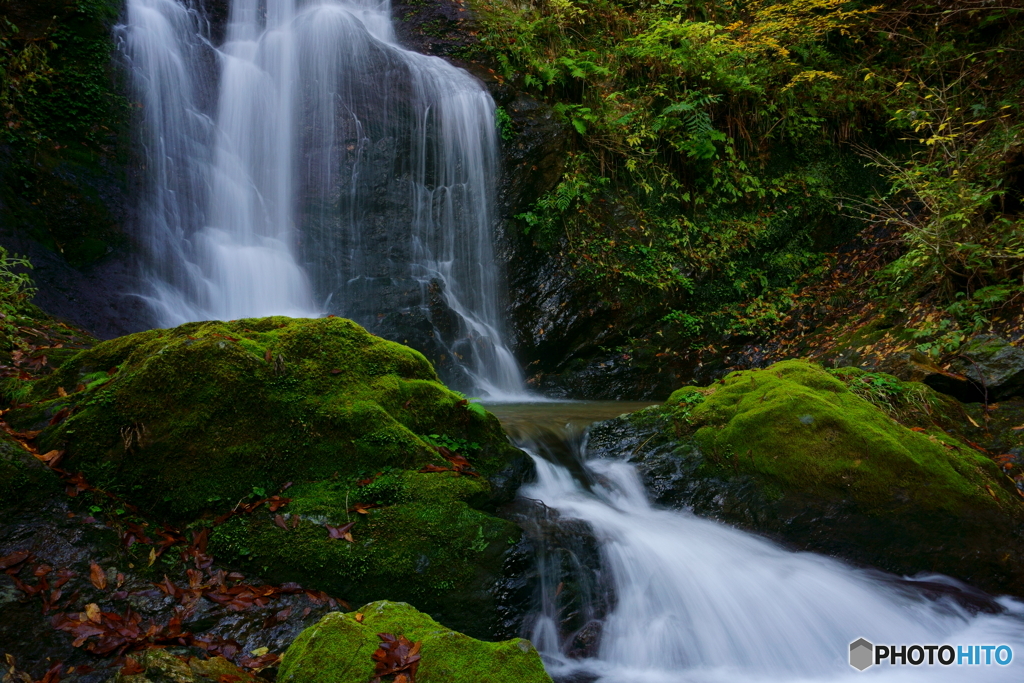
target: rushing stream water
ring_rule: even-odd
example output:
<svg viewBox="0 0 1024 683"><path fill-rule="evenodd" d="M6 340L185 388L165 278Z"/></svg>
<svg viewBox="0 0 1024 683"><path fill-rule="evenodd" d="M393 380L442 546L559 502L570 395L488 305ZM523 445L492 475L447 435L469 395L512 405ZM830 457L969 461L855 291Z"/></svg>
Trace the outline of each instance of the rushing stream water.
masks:
<svg viewBox="0 0 1024 683"><path fill-rule="evenodd" d="M138 215L138 235L146 253L144 297L163 326L189 321L279 315L310 317L330 313L354 319L377 333L402 342L414 335L460 367L468 391L493 396L521 394L522 374L503 340L499 293L501 278L492 250L498 153L493 100L478 80L443 60L402 49L395 37L388 0L231 0L224 40L217 45L199 0L128 0L125 26L119 27L140 108L135 131L145 159Z"/></svg>
<svg viewBox="0 0 1024 683"><path fill-rule="evenodd" d="M594 536L600 565L580 568L590 579L567 575L563 564L547 561L541 548L541 609L534 617L530 635L556 677L574 681L598 679L607 683L721 683L862 680L935 681L1021 681L1024 655L1024 604L1007 598L986 599L988 612L967 607L953 597L927 598L921 581L948 585L950 596L978 594L943 576L918 577L916 581L856 568L819 554L791 552L758 536L679 510L657 509L650 504L627 452L618 460L586 458L585 415L601 420L637 406L577 403L543 406L543 423L532 431L528 425L538 414L537 406L491 406L522 447L534 454L538 480L522 490L521 496L542 503L537 509L560 524L584 523ZM861 674L848 664L848 644L862 637L876 644L1010 645L1016 658L1007 666L874 666ZM566 656L578 634L566 631L567 612L589 611L588 629L599 634L599 645L580 659ZM604 589L604 605L568 604L569 596L560 588L572 582ZM564 424L561 447L552 448L552 424Z"/></svg>

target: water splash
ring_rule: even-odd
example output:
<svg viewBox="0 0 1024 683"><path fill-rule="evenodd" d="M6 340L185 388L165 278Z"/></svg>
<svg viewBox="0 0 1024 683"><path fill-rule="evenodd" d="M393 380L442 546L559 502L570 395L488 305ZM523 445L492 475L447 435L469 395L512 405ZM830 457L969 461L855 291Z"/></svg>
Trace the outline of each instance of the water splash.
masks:
<svg viewBox="0 0 1024 683"><path fill-rule="evenodd" d="M283 315L306 317L332 313L352 318L384 336L431 349L465 376L466 388L493 397L522 396L522 372L501 338L500 275L493 255L494 203L498 158L493 101L478 80L441 59L404 50L396 43L388 3L369 0L231 0L225 42L214 47L202 9L184 0L129 0L126 25L120 28L140 103L139 134L145 157L145 187L140 196L140 235L146 256L146 297L163 326L191 320Z"/></svg>

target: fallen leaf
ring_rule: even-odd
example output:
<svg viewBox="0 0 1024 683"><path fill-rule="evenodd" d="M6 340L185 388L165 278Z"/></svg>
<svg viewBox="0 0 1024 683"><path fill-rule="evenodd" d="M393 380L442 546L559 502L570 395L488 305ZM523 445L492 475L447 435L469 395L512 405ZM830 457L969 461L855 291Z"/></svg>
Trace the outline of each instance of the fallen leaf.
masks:
<svg viewBox="0 0 1024 683"><path fill-rule="evenodd" d="M106 589L107 585L107 578L105 573L101 567L95 562L90 563L90 581L97 589L102 590Z"/></svg>
<svg viewBox="0 0 1024 683"><path fill-rule="evenodd" d="M96 603L90 603L85 606L85 613L89 621L99 624L101 620L101 611Z"/></svg>
<svg viewBox="0 0 1024 683"><path fill-rule="evenodd" d="M356 613L355 618L355 619L358 623L362 623L364 618L364 614L362 613Z"/></svg>
<svg viewBox="0 0 1024 683"><path fill-rule="evenodd" d="M66 398L68 395L67 391L61 386L58 386L57 390L58 396L62 398Z"/></svg>
<svg viewBox="0 0 1024 683"><path fill-rule="evenodd" d="M131 657L128 657L124 666L120 670L120 675L133 675L145 673L146 669L141 664Z"/></svg>
<svg viewBox="0 0 1024 683"><path fill-rule="evenodd" d="M350 522L341 526L333 526L329 524L325 524L325 528L328 530L329 538L336 539L344 539L352 542L350 531L354 526L356 522Z"/></svg>
<svg viewBox="0 0 1024 683"><path fill-rule="evenodd" d="M287 531L289 530L287 523L281 514L276 514L273 519L274 524L279 527Z"/></svg>

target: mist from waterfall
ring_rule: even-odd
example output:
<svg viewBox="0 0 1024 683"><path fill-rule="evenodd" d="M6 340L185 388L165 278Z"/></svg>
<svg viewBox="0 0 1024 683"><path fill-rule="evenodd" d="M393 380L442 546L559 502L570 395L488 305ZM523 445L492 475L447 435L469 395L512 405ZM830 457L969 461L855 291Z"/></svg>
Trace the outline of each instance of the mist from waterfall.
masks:
<svg viewBox="0 0 1024 683"><path fill-rule="evenodd" d="M492 247L498 150L493 101L478 80L441 59L407 51L396 43L388 2L352 0L232 0L223 42L216 46L202 6L191 0L129 0L125 24L120 29L140 110L136 129L145 160L138 216L140 243L145 253L145 297L163 327L188 321L281 315L309 318L330 313L350 317L368 327L382 325L380 334L411 343L409 329L464 371L477 391L494 397L521 393L522 373L501 338L500 277Z"/></svg>

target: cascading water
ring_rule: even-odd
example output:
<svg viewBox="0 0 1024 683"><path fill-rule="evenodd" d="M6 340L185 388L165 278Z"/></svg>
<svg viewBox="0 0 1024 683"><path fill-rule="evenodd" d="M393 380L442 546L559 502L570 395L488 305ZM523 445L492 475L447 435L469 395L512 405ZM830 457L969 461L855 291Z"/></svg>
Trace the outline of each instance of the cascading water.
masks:
<svg viewBox="0 0 1024 683"><path fill-rule="evenodd" d="M387 0L232 0L224 45L213 46L204 13L197 0L129 0L126 25L121 28L141 109L138 128L146 160L139 215L140 233L147 254L145 295L163 326L194 320L274 315L311 316L332 313L353 318L378 334L421 348L455 384L493 396L521 393L522 375L500 334L499 279L492 248L497 147L493 102L478 80L441 59L407 51L396 44Z"/></svg>
<svg viewBox="0 0 1024 683"><path fill-rule="evenodd" d="M1021 655L1024 651L1024 604L1007 598L988 602L996 613L966 609L950 598L927 599L923 583L859 569L820 555L789 552L761 538L687 512L653 509L626 453L622 461L581 459L563 464L535 455L537 482L523 489L521 496L541 502L556 525L584 523L591 530L597 555L583 571L591 577L571 576L580 564L577 549L569 566L541 555L542 609L534 618L531 636L557 680L620 683L674 682L720 683L862 680L936 681L1021 681ZM1016 656L1009 666L876 666L861 674L847 663L849 643L861 637L878 644L1008 644ZM594 651L566 656L580 640L580 633L565 633L564 623L584 624ZM951 594L972 590L944 577L929 577L930 588L947 585ZM596 594L602 604L592 605L582 593Z"/></svg>

